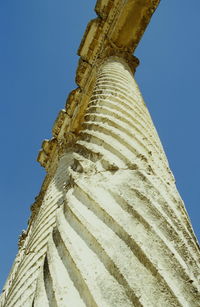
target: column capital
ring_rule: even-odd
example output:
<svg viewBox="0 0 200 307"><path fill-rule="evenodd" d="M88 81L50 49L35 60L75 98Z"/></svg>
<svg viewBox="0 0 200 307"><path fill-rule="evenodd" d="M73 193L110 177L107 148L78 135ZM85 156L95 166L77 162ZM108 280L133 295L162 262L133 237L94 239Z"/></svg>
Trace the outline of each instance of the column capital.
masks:
<svg viewBox="0 0 200 307"><path fill-rule="evenodd" d="M101 56L97 62L97 66L100 66L110 58L116 58L123 60L129 67L133 74L135 73L136 69L139 64L140 63L138 58L129 52L117 48L113 48L113 46L112 45L108 45L105 49Z"/></svg>

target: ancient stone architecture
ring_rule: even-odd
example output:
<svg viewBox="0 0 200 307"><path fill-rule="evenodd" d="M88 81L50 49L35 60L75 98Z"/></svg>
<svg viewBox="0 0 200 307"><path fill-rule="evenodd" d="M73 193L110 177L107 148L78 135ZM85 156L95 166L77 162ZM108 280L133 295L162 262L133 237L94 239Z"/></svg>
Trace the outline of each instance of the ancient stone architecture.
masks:
<svg viewBox="0 0 200 307"><path fill-rule="evenodd" d="M199 248L183 203L177 191L171 171L158 136L133 76L138 60L132 55L160 0L98 0L96 6L97 18L89 23L79 49L80 58L76 78L78 88L70 93L65 109L60 112L54 125L52 139L44 141L37 160L46 168L47 174L38 197L33 205L27 231L22 233L19 242L19 251L1 296L1 306L11 307L28 306L43 307L49 306L56 307L107 307L150 306L154 307L185 306L195 307L200 306L199 283L200 274L199 270L200 258Z"/></svg>

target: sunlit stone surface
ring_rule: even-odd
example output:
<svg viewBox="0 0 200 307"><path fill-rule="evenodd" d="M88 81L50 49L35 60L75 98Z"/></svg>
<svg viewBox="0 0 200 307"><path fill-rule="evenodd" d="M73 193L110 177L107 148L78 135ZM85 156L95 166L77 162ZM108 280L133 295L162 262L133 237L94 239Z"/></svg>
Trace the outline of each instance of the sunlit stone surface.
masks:
<svg viewBox="0 0 200 307"><path fill-rule="evenodd" d="M169 168L168 163L158 136L133 76L133 71L138 61L130 55L135 46L129 36L124 35L124 43L117 31L110 33L112 40L117 44L125 44L124 51L110 47L107 41L101 52L95 49L99 41L92 45L92 39L99 30L101 36L103 27L93 23L88 30L79 51L81 56L87 58L89 52L93 49L93 55L99 54L99 58L93 63L92 53L87 61L79 65L77 76L79 88L70 94L67 109L60 112L53 129L53 138L49 141L44 141L42 150L39 155L39 161L48 171L40 193L32 209L32 214L27 231L23 232L19 244L19 252L5 286L1 299L1 306L28 306L111 307L146 306L158 307L178 306L199 307L199 275L200 257L198 245L195 238L182 201L176 189L173 176ZM138 18L135 27L142 28L141 17L146 8L144 1L107 1L97 1L97 12L102 15L102 22L105 27L109 17L116 21L114 30L126 28L130 34L132 25L128 17L132 11Z"/></svg>

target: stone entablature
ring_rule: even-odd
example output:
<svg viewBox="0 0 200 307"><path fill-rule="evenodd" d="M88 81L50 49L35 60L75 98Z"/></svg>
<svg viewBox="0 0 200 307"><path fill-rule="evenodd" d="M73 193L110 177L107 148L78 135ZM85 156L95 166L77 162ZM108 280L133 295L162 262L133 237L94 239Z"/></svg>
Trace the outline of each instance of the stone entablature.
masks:
<svg viewBox="0 0 200 307"><path fill-rule="evenodd" d="M69 136L74 134L76 135L80 128L82 122L81 118L87 105L94 83L96 72L100 62L110 56L119 56L126 60L133 71L139 62L132 54L137 46L154 12L160 1L158 0L145 1L137 0L98 0L96 4L95 10L98 16L97 18L89 22L78 51L80 58L75 79L78 87L69 94L66 105L66 110L61 110L53 126L53 138L50 140L45 140L42 145L42 148L38 156L38 160L42 166L48 169L50 164L48 161L52 161L56 148L63 138L66 140L66 132ZM70 136L68 141L71 142Z"/></svg>

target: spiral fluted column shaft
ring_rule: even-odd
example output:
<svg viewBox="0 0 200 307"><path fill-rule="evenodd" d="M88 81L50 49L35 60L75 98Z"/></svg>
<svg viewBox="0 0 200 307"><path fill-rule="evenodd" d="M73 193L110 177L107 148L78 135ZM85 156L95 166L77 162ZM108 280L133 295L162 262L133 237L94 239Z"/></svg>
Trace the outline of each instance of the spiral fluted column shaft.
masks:
<svg viewBox="0 0 200 307"><path fill-rule="evenodd" d="M122 306L128 305L128 301L137 306L197 306L197 292L199 273L199 252L184 206L175 186L173 177L169 169L167 161L155 129L137 86L129 69L122 59L112 58L104 63L99 71L95 88L86 113L82 131L77 146L75 178L79 170L80 174L76 180L72 194L68 196L66 208L76 219L78 214L69 208L76 205L78 210L87 209L92 218L86 218L87 222L95 227L97 234L91 229L90 234L99 244L97 249L93 248L101 263L101 257L105 257L104 264L110 277L117 281L116 291L112 291L114 298L123 301ZM112 288L106 281L106 276L104 284L104 293ZM87 236L87 245L91 246L92 237ZM108 306L115 306L109 295ZM86 223L83 227L89 231ZM120 289L126 292L120 295ZM121 297L128 299L125 303ZM117 301L116 306L121 305Z"/></svg>
<svg viewBox="0 0 200 307"><path fill-rule="evenodd" d="M176 189L173 177L168 167L168 163L150 117L131 72L123 60L113 57L103 64L98 73L96 84L85 115L83 126L75 145L74 160L73 166L69 168L71 179L66 187L65 204L57 213L57 221L49 243L41 278L38 284L38 289L44 289L43 293L36 295L35 302L36 306L40 306L40 300L45 298L47 302L53 300L57 306L63 306L61 298L64 297L69 306L124 306L198 306L198 281L199 251L181 199ZM62 272L63 283L57 275L58 271Z"/></svg>
<svg viewBox="0 0 200 307"><path fill-rule="evenodd" d="M107 307L150 306L154 307L183 306L197 307L199 300L198 286L200 259L199 250L183 203L176 189L173 176L170 170L160 141L136 83L128 66L123 59L112 57L102 64L97 74L96 84L86 111L82 127L77 139L71 149L63 155L57 168L62 170L62 181L57 174L53 181L60 198L60 204L54 207L45 202L38 216L40 222L45 213L52 222L45 232L49 234L42 239L43 228L37 225L33 243L37 246L36 237L38 236L41 246L47 246L35 273L33 288L29 295L24 296L26 282L22 283L22 289L17 282L15 287L22 292L20 299L14 291L10 295L7 306L56 306ZM48 190L49 196L56 190Z"/></svg>

